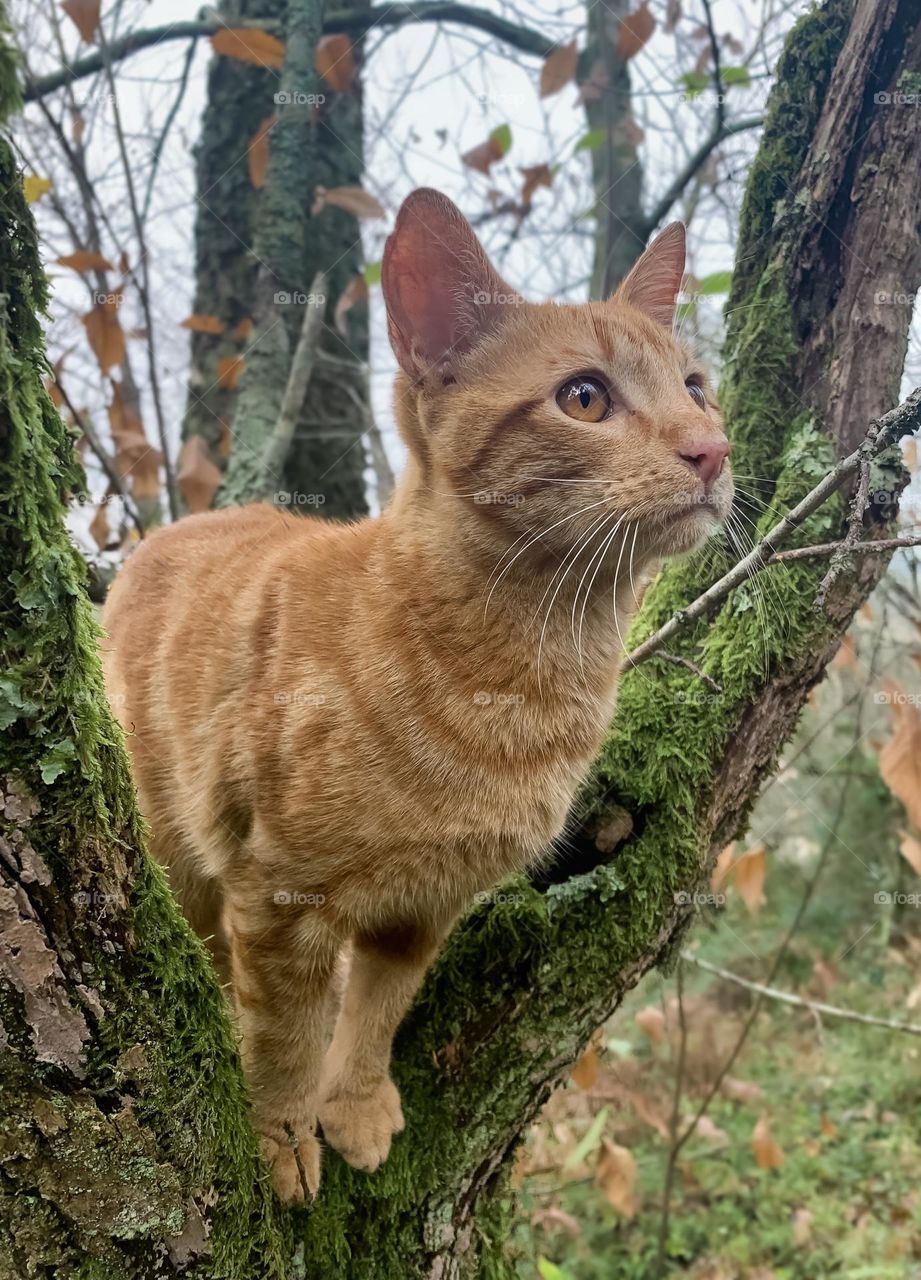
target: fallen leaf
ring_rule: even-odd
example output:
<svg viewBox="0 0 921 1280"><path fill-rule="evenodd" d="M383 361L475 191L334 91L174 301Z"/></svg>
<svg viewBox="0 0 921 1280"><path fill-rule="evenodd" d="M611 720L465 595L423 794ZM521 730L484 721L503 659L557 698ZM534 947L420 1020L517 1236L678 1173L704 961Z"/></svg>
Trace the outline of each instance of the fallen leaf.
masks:
<svg viewBox="0 0 921 1280"><path fill-rule="evenodd" d="M720 1149L730 1145L730 1138L727 1132L716 1125L708 1115L704 1114L697 1123L697 1133L712 1145L713 1149Z"/></svg>
<svg viewBox="0 0 921 1280"><path fill-rule="evenodd" d="M571 1072L571 1079L580 1089L590 1089L597 1080L599 1068L599 1060L596 1050L590 1046L581 1056L574 1065Z"/></svg>
<svg viewBox="0 0 921 1280"><path fill-rule="evenodd" d="M664 1138L670 1137L668 1125L663 1115L657 1108L655 1103L637 1090L627 1090L626 1095L640 1119L656 1130Z"/></svg>
<svg viewBox="0 0 921 1280"><path fill-rule="evenodd" d="M608 1202L626 1218L633 1218L638 1207L634 1189L636 1178L636 1162L630 1151L607 1138L603 1138L595 1175L596 1181Z"/></svg>
<svg viewBox="0 0 921 1280"><path fill-rule="evenodd" d="M62 9L71 19L77 28L83 41L87 43L95 43L100 19L101 0L63 0Z"/></svg>
<svg viewBox="0 0 921 1280"><path fill-rule="evenodd" d="M561 90L576 77L578 55L576 41L572 40L569 44L555 48L545 59L541 69L539 87L539 97L544 98L553 95Z"/></svg>
<svg viewBox="0 0 921 1280"><path fill-rule="evenodd" d="M808 1243L811 1237L811 1231L813 1215L808 1209L800 1208L794 1212L792 1220L792 1231L794 1243L798 1246L802 1246Z"/></svg>
<svg viewBox="0 0 921 1280"><path fill-rule="evenodd" d="M830 1139L834 1138L838 1135L839 1131L838 1127L827 1115L823 1114L820 1120L820 1128L822 1136Z"/></svg>
<svg viewBox="0 0 921 1280"><path fill-rule="evenodd" d="M901 835L900 851L902 855L917 874L921 877L921 842L914 836L902 830Z"/></svg>
<svg viewBox="0 0 921 1280"><path fill-rule="evenodd" d="M385 210L376 198L360 186L347 186L328 189L319 185L316 189L316 198L311 212L314 217L327 205L338 207L358 218L376 218L385 216Z"/></svg>
<svg viewBox="0 0 921 1280"><path fill-rule="evenodd" d="M620 57L626 61L634 57L649 40L656 28L656 21L649 9L647 0L643 0L639 8L622 20L618 33L617 50Z"/></svg>
<svg viewBox="0 0 921 1280"><path fill-rule="evenodd" d="M665 1039L666 1031L666 1023L664 1014L661 1009L655 1006L648 1006L636 1013L634 1021L653 1043L660 1043Z"/></svg>
<svg viewBox="0 0 921 1280"><path fill-rule="evenodd" d="M212 334L216 335L221 334L225 331L225 325L217 316L193 313L181 322L181 326L195 332Z"/></svg>
<svg viewBox="0 0 921 1280"><path fill-rule="evenodd" d="M783 1152L771 1134L767 1113L762 1113L754 1129L752 1136L752 1147L758 1166L766 1170L779 1168L783 1165L784 1159Z"/></svg>
<svg viewBox="0 0 921 1280"><path fill-rule="evenodd" d="M722 1081L720 1089L724 1096L731 1100L744 1104L749 1104L757 1102L763 1097L763 1090L759 1085L736 1078L727 1075Z"/></svg>
<svg viewBox="0 0 921 1280"><path fill-rule="evenodd" d="M533 200L533 195L537 188L542 187L550 188L553 180L553 172L548 164L520 168L524 181L521 196L521 203L526 208L530 208Z"/></svg>
<svg viewBox="0 0 921 1280"><path fill-rule="evenodd" d="M88 250L81 249L69 255L58 257L55 263L82 273L92 270L109 271L114 269L113 265L101 254Z"/></svg>
<svg viewBox="0 0 921 1280"><path fill-rule="evenodd" d="M279 68L283 66L285 54L285 47L283 43L268 32L254 28L224 28L214 33L211 37L212 48L219 54L268 68Z"/></svg>
<svg viewBox="0 0 921 1280"><path fill-rule="evenodd" d="M221 472L210 458L207 444L203 437L196 435L189 438L184 444L180 454L177 481L182 497L191 512L196 513L208 510L221 481Z"/></svg>
<svg viewBox="0 0 921 1280"><path fill-rule="evenodd" d="M23 177L23 191L27 203L32 204L37 202L53 187L52 180L29 174Z"/></svg>
<svg viewBox="0 0 921 1280"><path fill-rule="evenodd" d="M355 274L338 297L334 310L334 323L337 330L345 336L347 332L345 315L358 303L366 300L369 292L367 282L363 274Z"/></svg>
<svg viewBox="0 0 921 1280"><path fill-rule="evenodd" d="M125 350L125 336L118 317L119 299L117 293L101 298L81 319L86 331L90 346L103 373L121 364Z"/></svg>
<svg viewBox="0 0 921 1280"><path fill-rule="evenodd" d="M813 963L813 976L814 984L823 997L827 997L838 981L838 973L833 966L820 959Z"/></svg>
<svg viewBox="0 0 921 1280"><path fill-rule="evenodd" d="M217 364L217 381L219 386L225 389L233 390L237 387L244 368L244 360L241 355L222 357Z"/></svg>
<svg viewBox="0 0 921 1280"><path fill-rule="evenodd" d="M907 697L898 685L888 684L889 691L894 695L890 703L894 724L894 732L879 754L880 775L891 792L902 804L913 826L921 831L921 711Z"/></svg>
<svg viewBox="0 0 921 1280"><path fill-rule="evenodd" d="M766 867L766 853L763 845L742 855L733 865L732 871L735 884L750 915L756 916L764 900L763 890Z"/></svg>
<svg viewBox="0 0 921 1280"><path fill-rule="evenodd" d="M254 188L260 189L265 186L269 159L269 134L279 118L273 113L262 121L253 137L249 141L247 153L249 175L251 183Z"/></svg>
<svg viewBox="0 0 921 1280"><path fill-rule="evenodd" d="M352 43L346 34L334 34L321 37L316 47L315 70L334 92L347 93L353 88L355 77L355 62Z"/></svg>
<svg viewBox="0 0 921 1280"><path fill-rule="evenodd" d="M581 1228L579 1222L574 1216L555 1206L550 1206L546 1208L537 1209L532 1215L530 1221L531 1226L549 1232L561 1230L575 1239L581 1234Z"/></svg>

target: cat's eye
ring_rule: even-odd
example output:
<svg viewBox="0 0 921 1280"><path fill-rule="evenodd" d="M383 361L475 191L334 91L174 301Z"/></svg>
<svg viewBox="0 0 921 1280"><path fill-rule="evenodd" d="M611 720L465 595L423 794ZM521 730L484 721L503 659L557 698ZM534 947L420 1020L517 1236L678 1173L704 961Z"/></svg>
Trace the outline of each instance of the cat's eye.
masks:
<svg viewBox="0 0 921 1280"><path fill-rule="evenodd" d="M700 408L707 409L707 402L706 395L702 386L699 382L694 379L689 379L686 383L687 389L691 397Z"/></svg>
<svg viewBox="0 0 921 1280"><path fill-rule="evenodd" d="M568 416L581 421L594 423L599 422L608 416L612 408L609 394L605 386L596 378L581 376L569 380L560 388L556 395L557 406Z"/></svg>

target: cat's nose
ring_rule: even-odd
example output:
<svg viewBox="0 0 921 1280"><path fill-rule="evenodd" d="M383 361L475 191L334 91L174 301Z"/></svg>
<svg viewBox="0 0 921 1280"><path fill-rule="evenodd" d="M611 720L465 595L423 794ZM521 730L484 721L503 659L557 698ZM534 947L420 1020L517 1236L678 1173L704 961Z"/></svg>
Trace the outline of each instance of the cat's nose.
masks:
<svg viewBox="0 0 921 1280"><path fill-rule="evenodd" d="M700 476L705 485L709 486L721 473L726 458L730 450L729 442L724 436L713 439L692 441L677 450L679 457Z"/></svg>

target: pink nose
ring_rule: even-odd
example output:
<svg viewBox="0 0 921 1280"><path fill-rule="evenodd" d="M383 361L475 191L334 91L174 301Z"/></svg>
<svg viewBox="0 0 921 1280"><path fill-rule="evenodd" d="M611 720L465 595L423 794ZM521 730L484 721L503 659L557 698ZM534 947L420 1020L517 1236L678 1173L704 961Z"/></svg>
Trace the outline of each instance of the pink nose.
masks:
<svg viewBox="0 0 921 1280"><path fill-rule="evenodd" d="M679 457L701 477L705 485L709 485L720 475L724 462L730 451L729 443L723 436L715 439L692 441L678 450Z"/></svg>

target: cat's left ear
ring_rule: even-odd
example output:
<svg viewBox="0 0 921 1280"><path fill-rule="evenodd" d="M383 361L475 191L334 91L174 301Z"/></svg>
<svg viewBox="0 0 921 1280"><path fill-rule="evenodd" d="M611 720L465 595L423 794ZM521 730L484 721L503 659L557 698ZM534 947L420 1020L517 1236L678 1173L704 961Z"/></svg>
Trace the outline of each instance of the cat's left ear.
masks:
<svg viewBox="0 0 921 1280"><path fill-rule="evenodd" d="M662 325L670 329L673 323L676 302L684 274L686 257L686 231L683 223L677 221L666 226L647 248L613 296L613 301L626 301Z"/></svg>

